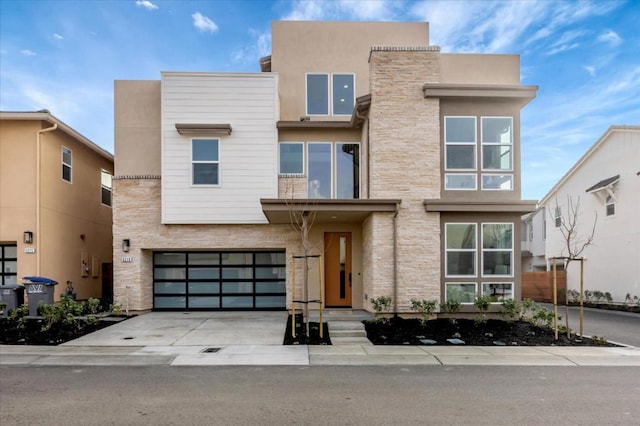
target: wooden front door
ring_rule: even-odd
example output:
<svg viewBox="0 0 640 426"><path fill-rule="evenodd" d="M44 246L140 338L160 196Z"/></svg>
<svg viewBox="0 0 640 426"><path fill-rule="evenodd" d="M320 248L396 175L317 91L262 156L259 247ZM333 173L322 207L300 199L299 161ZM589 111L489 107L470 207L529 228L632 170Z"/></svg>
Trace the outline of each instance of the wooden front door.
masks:
<svg viewBox="0 0 640 426"><path fill-rule="evenodd" d="M352 241L350 232L326 232L324 236L325 262L325 307L351 307L352 303Z"/></svg>

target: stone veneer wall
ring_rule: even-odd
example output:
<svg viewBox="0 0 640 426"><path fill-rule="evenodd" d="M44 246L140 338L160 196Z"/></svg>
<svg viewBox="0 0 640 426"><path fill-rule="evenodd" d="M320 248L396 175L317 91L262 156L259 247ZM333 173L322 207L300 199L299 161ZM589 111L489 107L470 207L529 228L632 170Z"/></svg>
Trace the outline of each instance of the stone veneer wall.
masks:
<svg viewBox="0 0 640 426"><path fill-rule="evenodd" d="M278 198L285 199L304 199L308 198L307 187L307 177L293 176L280 176L278 179Z"/></svg>
<svg viewBox="0 0 640 426"><path fill-rule="evenodd" d="M266 248L287 249L287 306L290 307L292 270L292 262L291 255L301 253L302 249L299 236L290 225L161 225L160 179L156 177L136 177L134 178L113 178L113 230L114 252L113 277L114 281L114 302L118 303L132 311L150 310L153 306L152 272L152 254L154 250L229 249L255 249ZM131 239L131 248L127 254L122 251L122 239ZM301 277L303 272L301 261L296 270L296 276ZM296 293L302 291L301 279L297 279ZM132 263L123 263L123 257L132 257Z"/></svg>
<svg viewBox="0 0 640 426"><path fill-rule="evenodd" d="M373 48L370 57L370 92L372 97L369 118L369 145L371 160L369 181L371 198L398 198L402 200L397 219L398 256L397 275L397 302L399 312L409 311L410 299L440 299L440 219L438 213L426 213L423 203L424 199L440 198L440 124L438 99L425 99L422 90L424 83L439 83L439 50L435 48ZM365 262L374 266L365 280L365 292L374 297L393 294L392 230L392 220L373 215L365 224Z"/></svg>

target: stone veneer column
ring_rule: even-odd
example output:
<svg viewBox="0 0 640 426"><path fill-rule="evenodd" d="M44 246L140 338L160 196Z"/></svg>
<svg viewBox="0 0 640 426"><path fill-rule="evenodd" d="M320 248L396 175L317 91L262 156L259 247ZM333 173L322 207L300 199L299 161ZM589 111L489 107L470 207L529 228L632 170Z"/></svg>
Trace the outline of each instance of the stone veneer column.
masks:
<svg viewBox="0 0 640 426"><path fill-rule="evenodd" d="M424 199L440 198L440 134L439 99L424 99L422 88L424 83L439 83L439 49L434 47L426 48L381 48L372 48L370 59L370 92L372 97L369 118L369 145L371 158L370 171L371 198L402 199L397 220L397 302L400 313L409 311L410 299L440 299L440 219L438 213L426 213L423 203ZM393 296L393 266L392 215L372 215L365 224L364 249L367 263L372 266L370 276L365 277L365 291L370 297Z"/></svg>

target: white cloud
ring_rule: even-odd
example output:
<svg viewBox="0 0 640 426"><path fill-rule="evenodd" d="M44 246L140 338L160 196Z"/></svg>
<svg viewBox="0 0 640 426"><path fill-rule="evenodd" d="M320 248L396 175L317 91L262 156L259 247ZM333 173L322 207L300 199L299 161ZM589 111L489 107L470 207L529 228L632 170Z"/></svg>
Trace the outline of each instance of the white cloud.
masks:
<svg viewBox="0 0 640 426"><path fill-rule="evenodd" d="M258 59L271 54L271 36L270 32L263 32L263 33L250 28L249 33L255 40L249 45L236 50L231 53L231 60L236 63L248 63L252 62L257 65Z"/></svg>
<svg viewBox="0 0 640 426"><path fill-rule="evenodd" d="M21 50L21 53L26 56L35 56L36 54L36 53L28 49L25 49Z"/></svg>
<svg viewBox="0 0 640 426"><path fill-rule="evenodd" d="M371 21L392 20L397 17L397 13L401 10L403 3L399 1L387 0L336 0L332 1L312 0L299 0L291 3L292 7L290 11L281 18L284 20L335 20L339 19L346 20L367 20Z"/></svg>
<svg viewBox="0 0 640 426"><path fill-rule="evenodd" d="M554 47L547 51L547 55L554 55L559 53L577 48L580 44L578 43L574 43L570 44L565 44Z"/></svg>
<svg viewBox="0 0 640 426"><path fill-rule="evenodd" d="M149 10L157 10L158 8L158 6L148 0L136 0L136 6L139 7L143 7Z"/></svg>
<svg viewBox="0 0 640 426"><path fill-rule="evenodd" d="M214 33L214 32L218 31L218 26L211 20L206 16L203 15L199 12L197 12L192 15L193 21L193 25L201 31L204 32Z"/></svg>
<svg viewBox="0 0 640 426"><path fill-rule="evenodd" d="M57 33L54 33L53 36L55 38L59 40L61 40L65 38L61 35Z"/></svg>
<svg viewBox="0 0 640 426"><path fill-rule="evenodd" d="M596 69L594 66L588 65L584 65L583 68L590 76L594 77L596 73Z"/></svg>
<svg viewBox="0 0 640 426"><path fill-rule="evenodd" d="M621 44L623 40L622 39L617 33L611 30L609 30L598 36L597 41L609 44L612 48Z"/></svg>

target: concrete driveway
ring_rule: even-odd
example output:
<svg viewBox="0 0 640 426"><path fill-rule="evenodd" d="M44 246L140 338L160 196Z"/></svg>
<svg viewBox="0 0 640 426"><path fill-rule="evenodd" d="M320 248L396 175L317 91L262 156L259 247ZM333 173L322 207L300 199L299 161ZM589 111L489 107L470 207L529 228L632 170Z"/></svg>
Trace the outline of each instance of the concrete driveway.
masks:
<svg viewBox="0 0 640 426"><path fill-rule="evenodd" d="M124 346L211 346L244 345L282 345L288 312L154 312L143 314L63 344L63 346L107 346L111 347Z"/></svg>

